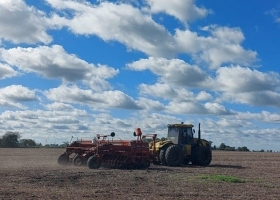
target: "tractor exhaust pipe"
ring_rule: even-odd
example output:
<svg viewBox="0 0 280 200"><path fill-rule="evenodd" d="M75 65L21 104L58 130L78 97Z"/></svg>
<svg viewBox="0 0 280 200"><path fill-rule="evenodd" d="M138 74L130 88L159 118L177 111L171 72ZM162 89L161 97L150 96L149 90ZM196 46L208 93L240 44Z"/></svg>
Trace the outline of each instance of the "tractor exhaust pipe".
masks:
<svg viewBox="0 0 280 200"><path fill-rule="evenodd" d="M198 131L198 141L202 140L201 139L201 135L200 124L199 122Z"/></svg>

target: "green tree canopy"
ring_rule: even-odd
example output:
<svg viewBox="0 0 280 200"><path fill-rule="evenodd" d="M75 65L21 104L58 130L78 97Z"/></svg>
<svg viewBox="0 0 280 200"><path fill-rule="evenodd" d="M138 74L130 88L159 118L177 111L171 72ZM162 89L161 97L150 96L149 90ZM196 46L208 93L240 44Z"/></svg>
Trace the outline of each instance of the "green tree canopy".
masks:
<svg viewBox="0 0 280 200"><path fill-rule="evenodd" d="M221 143L219 147L220 150L224 150L226 147L225 143Z"/></svg>
<svg viewBox="0 0 280 200"><path fill-rule="evenodd" d="M241 151L251 151L245 146L241 147L237 147L239 148L236 150Z"/></svg>
<svg viewBox="0 0 280 200"><path fill-rule="evenodd" d="M20 146L23 147L35 147L36 146L36 142L34 140L30 139L23 139L21 140L20 141Z"/></svg>
<svg viewBox="0 0 280 200"><path fill-rule="evenodd" d="M13 132L9 131L7 133L2 136L1 141L1 142L0 146L3 147L10 148L14 148L19 147L19 138L21 137L19 132Z"/></svg>

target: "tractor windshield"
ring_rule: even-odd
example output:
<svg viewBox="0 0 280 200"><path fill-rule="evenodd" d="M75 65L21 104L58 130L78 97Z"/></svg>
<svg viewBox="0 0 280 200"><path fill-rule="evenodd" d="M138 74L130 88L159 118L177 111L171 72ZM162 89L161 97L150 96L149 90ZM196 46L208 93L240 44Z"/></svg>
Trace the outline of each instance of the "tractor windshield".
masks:
<svg viewBox="0 0 280 200"><path fill-rule="evenodd" d="M174 144L178 144L179 136L179 128L175 127L168 127L168 130L167 139L172 141Z"/></svg>
<svg viewBox="0 0 280 200"><path fill-rule="evenodd" d="M179 140L181 144L187 144L191 143L193 139L193 135L192 128L190 127L185 127L183 128L182 129L182 133L180 134L180 138Z"/></svg>

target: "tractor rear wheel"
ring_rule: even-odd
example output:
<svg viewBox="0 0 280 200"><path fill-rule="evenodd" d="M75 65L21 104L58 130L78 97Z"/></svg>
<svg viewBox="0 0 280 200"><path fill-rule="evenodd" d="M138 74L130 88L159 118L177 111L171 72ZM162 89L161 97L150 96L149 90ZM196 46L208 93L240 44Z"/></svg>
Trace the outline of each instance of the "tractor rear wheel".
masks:
<svg viewBox="0 0 280 200"><path fill-rule="evenodd" d="M212 154L210 149L207 147L201 147L198 155L198 160L201 166L208 166L211 162L212 158Z"/></svg>
<svg viewBox="0 0 280 200"><path fill-rule="evenodd" d="M98 162L98 158L95 154L94 156L91 156L87 161L87 165L89 169L96 169L100 167L102 165Z"/></svg>
<svg viewBox="0 0 280 200"><path fill-rule="evenodd" d="M82 156L80 155L76 155L73 159L73 164L76 166L82 166L84 164L84 160Z"/></svg>
<svg viewBox="0 0 280 200"><path fill-rule="evenodd" d="M57 161L59 165L65 165L69 163L69 155L68 157L65 153L63 154L62 154L59 156Z"/></svg>
<svg viewBox="0 0 280 200"><path fill-rule="evenodd" d="M188 165L190 162L191 161L190 158L184 158L183 160L183 164L186 165Z"/></svg>
<svg viewBox="0 0 280 200"><path fill-rule="evenodd" d="M175 145L170 145L172 146L169 146L166 150L165 158L168 165L171 166L180 166L182 164L183 160L183 153L179 146Z"/></svg>
<svg viewBox="0 0 280 200"><path fill-rule="evenodd" d="M210 164L212 159L212 155L211 151L208 147L202 146L197 146L194 150L194 152L192 160L192 164L196 165L205 166L209 165Z"/></svg>
<svg viewBox="0 0 280 200"><path fill-rule="evenodd" d="M199 165L199 163L195 160L197 159L192 159L191 161L192 165Z"/></svg>

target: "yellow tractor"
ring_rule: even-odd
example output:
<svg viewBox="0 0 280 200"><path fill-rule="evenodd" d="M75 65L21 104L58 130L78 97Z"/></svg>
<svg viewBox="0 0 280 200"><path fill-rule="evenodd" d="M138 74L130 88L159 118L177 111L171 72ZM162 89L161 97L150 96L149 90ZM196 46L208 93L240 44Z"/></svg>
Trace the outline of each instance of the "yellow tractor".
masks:
<svg viewBox="0 0 280 200"><path fill-rule="evenodd" d="M150 142L150 150L154 156L155 163L168 166L180 166L183 164L188 164L191 162L193 165L206 166L210 164L212 159L211 145L207 140L201 139L200 123L199 125L198 134L198 138L194 138L195 131L192 124L186 124L183 123L179 124L167 124L168 129L167 140L162 141L158 141L154 143Z"/></svg>

